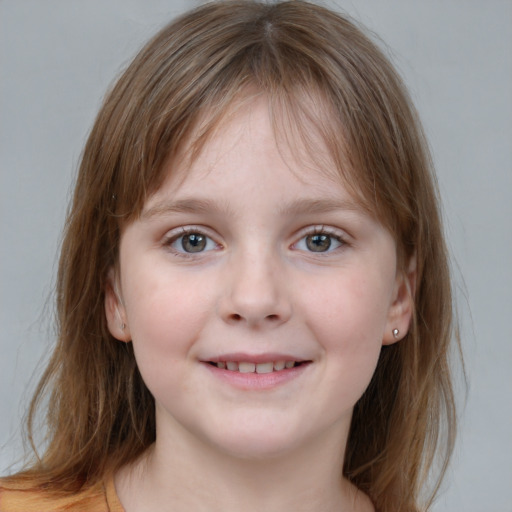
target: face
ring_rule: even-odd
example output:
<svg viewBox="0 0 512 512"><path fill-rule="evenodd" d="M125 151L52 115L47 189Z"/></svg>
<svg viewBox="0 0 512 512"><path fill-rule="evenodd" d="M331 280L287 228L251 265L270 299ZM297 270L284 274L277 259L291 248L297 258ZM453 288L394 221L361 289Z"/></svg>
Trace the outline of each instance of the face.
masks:
<svg viewBox="0 0 512 512"><path fill-rule="evenodd" d="M314 439L332 440L346 438L353 408L372 378L382 344L394 342L393 328L406 332L411 314L403 280L397 272L395 243L390 233L355 202L342 184L285 145L277 144L265 101L259 99L241 109L221 127L192 164L169 162L167 180L147 202L139 219L126 226L121 237L119 271L107 293L106 310L111 333L120 340L132 342L140 371L157 404L157 436L173 435L238 457L264 457L298 449Z"/></svg>

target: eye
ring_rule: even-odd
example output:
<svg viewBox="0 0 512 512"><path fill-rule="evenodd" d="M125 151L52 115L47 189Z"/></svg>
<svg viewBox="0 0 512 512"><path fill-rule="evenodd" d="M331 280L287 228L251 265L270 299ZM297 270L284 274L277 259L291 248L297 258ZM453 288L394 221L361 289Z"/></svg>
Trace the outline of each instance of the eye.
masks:
<svg viewBox="0 0 512 512"><path fill-rule="evenodd" d="M331 233L322 229L323 230L316 230L312 233L310 233L300 239L294 246L294 248L308 252L321 253L331 252L340 247L345 243L341 236Z"/></svg>
<svg viewBox="0 0 512 512"><path fill-rule="evenodd" d="M200 231L190 230L183 230L181 235L175 236L171 236L169 240L166 244L178 253L188 253L186 254L199 253L209 251L216 249L218 246L212 239Z"/></svg>

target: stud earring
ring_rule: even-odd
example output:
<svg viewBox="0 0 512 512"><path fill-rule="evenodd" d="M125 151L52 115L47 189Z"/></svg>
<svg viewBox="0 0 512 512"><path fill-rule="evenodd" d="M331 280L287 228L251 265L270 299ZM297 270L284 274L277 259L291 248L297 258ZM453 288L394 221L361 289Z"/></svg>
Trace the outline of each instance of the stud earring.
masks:
<svg viewBox="0 0 512 512"><path fill-rule="evenodd" d="M121 326L120 325L122 331L124 331L126 327L126 324L124 323L122 323Z"/></svg>
<svg viewBox="0 0 512 512"><path fill-rule="evenodd" d="M399 333L400 332L399 329L395 328L396 329L393 329L392 333L395 339L398 339Z"/></svg>

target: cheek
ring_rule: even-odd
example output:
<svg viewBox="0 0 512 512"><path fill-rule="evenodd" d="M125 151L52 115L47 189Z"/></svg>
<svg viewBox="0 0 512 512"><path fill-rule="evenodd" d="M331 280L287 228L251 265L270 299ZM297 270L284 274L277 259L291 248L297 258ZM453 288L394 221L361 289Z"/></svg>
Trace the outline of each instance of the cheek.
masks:
<svg viewBox="0 0 512 512"><path fill-rule="evenodd" d="M196 341L210 311L212 298L206 286L184 279L182 272L169 272L165 265L161 268L154 263L138 269L123 282L123 292L127 317L137 362L142 373L151 373L166 372L171 368L176 369L178 362L189 357L191 348Z"/></svg>
<svg viewBox="0 0 512 512"><path fill-rule="evenodd" d="M392 286L387 281L370 276L366 276L362 273L358 274L353 273L334 279L326 280L314 288L308 287L311 291L303 300L303 308L310 324L313 329L321 333L319 342L323 341L332 348L340 347L339 341L343 340L343 345L355 348L368 345L381 344L383 335L387 320Z"/></svg>
<svg viewBox="0 0 512 512"><path fill-rule="evenodd" d="M354 274L349 277L325 284L323 288L319 287L309 296L304 307L307 312L308 325L322 349L327 369L326 374L331 376L333 389L345 396L348 401L355 403L367 387L375 370L381 350L384 331L386 326L390 292L386 282L367 276Z"/></svg>

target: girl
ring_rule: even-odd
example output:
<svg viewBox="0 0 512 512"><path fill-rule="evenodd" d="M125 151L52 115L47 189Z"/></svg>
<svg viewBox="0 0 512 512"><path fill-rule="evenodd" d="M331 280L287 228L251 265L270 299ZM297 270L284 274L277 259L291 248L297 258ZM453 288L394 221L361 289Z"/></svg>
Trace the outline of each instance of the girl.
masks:
<svg viewBox="0 0 512 512"><path fill-rule="evenodd" d="M139 53L105 100L85 148L63 242L57 285L59 340L29 410L29 433L40 404L47 408L48 439L43 455L24 471L1 482L0 510L166 511L255 510L412 512L427 509L441 478L435 479L432 493L423 493L436 461L442 477L453 445L455 412L447 357L452 330L452 305L446 252L439 217L435 182L421 128L400 79L377 47L351 22L324 8L300 1L267 4L251 1L208 3L167 26Z"/></svg>

